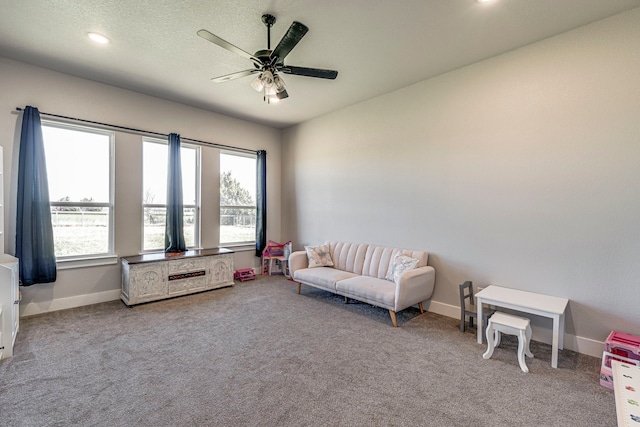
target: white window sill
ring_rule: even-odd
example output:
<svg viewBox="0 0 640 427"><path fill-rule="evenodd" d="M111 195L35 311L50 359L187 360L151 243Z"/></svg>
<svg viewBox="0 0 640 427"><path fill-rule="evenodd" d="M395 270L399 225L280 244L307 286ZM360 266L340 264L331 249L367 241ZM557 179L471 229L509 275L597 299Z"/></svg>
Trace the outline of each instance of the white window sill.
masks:
<svg viewBox="0 0 640 427"><path fill-rule="evenodd" d="M241 243L243 244L222 244L215 248L224 248L229 249L235 252L242 252L255 251L255 243L251 243L247 244ZM161 250L150 250L148 251L143 251L139 253L139 255L152 254L165 252ZM209 247L205 248L199 247L188 247L187 250L215 249L214 247Z"/></svg>
<svg viewBox="0 0 640 427"><path fill-rule="evenodd" d="M229 249L234 251L234 252L255 251L255 243L252 243L248 244L221 244L220 247Z"/></svg>
<svg viewBox="0 0 640 427"><path fill-rule="evenodd" d="M57 269L62 270L79 268L100 266L107 265L118 264L118 256L114 255L106 255L104 256L98 256L82 258L62 259L56 260Z"/></svg>

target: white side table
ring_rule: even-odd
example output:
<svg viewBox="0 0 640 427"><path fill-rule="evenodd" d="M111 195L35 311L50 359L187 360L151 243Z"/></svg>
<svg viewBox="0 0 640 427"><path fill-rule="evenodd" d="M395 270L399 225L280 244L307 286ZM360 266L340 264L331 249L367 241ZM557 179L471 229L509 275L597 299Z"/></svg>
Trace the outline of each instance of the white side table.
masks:
<svg viewBox="0 0 640 427"><path fill-rule="evenodd" d="M482 345L482 332L484 327L482 316L482 310L483 304L497 306L551 318L553 322L552 355L552 359L551 364L553 368L557 368L558 356L558 350L563 349L564 329L564 315L569 299L552 296L491 285L476 293L478 317L477 322L477 342Z"/></svg>

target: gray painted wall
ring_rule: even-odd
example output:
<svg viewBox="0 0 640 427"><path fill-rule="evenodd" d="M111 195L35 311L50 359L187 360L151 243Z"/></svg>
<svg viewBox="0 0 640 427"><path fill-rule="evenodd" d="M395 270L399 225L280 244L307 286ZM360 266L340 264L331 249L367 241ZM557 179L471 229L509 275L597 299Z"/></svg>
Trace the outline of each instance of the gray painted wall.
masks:
<svg viewBox="0 0 640 427"><path fill-rule="evenodd" d="M640 335L640 81L640 9L625 13L344 109L285 130L283 137L283 235L293 240L297 248L333 239L427 250L437 275L432 308L457 317L458 284L468 279L481 286L492 284L570 298L567 314L568 349L594 342L601 353L601 343L613 328ZM550 329L550 321L534 319L541 329Z"/></svg>

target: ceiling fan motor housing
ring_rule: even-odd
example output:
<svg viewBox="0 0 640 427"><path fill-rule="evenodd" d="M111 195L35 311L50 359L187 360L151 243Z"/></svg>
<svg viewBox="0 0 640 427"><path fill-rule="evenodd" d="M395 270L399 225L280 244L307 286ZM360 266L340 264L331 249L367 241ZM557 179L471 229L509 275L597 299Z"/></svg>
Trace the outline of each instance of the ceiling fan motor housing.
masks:
<svg viewBox="0 0 640 427"><path fill-rule="evenodd" d="M269 64L271 62L270 57L272 52L273 51L269 49L265 49L263 50L259 50L253 55L257 58L263 63L263 65Z"/></svg>

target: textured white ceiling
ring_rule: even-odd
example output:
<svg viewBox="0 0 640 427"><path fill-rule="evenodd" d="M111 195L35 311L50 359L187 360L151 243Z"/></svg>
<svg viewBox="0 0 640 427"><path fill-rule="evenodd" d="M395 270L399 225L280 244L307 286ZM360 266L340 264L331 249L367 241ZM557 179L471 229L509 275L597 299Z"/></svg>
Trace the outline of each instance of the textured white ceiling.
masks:
<svg viewBox="0 0 640 427"><path fill-rule="evenodd" d="M484 5L474 0L258 0L248 1L228 0L190 1L168 0L0 0L0 55L97 81L276 127L285 127L555 35L606 17L640 6L640 0L497 0ZM290 65L339 70L337 80L330 80L284 75L290 97L276 105L265 105L261 95L250 88L251 77L215 84L211 78L250 68L251 62L196 36L198 29L206 29L249 53L266 48L268 31L261 21L262 13L276 15L277 21L272 29L272 49L295 19L311 29L284 61ZM111 44L102 47L91 42L85 35L90 31L100 32L111 39Z"/></svg>

